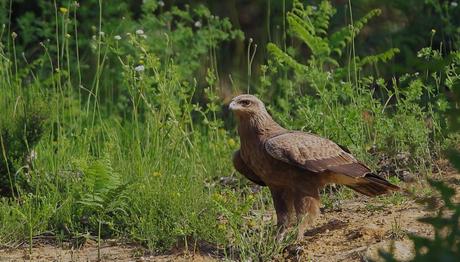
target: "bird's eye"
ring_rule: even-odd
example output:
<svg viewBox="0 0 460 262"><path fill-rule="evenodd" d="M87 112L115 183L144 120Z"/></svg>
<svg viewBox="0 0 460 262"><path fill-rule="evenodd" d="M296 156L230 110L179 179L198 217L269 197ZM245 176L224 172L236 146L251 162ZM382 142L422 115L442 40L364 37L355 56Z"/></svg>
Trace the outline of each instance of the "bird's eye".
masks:
<svg viewBox="0 0 460 262"><path fill-rule="evenodd" d="M242 106L246 107L250 105L252 103L248 100L241 100L240 103Z"/></svg>

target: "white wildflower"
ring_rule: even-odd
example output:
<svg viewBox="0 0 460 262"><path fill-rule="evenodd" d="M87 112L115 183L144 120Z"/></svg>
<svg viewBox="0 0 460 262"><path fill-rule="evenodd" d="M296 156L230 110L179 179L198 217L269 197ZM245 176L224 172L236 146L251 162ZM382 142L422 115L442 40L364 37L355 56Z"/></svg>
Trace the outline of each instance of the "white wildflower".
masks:
<svg viewBox="0 0 460 262"><path fill-rule="evenodd" d="M115 35L114 38L114 39L118 41L122 39L123 38L119 35Z"/></svg>
<svg viewBox="0 0 460 262"><path fill-rule="evenodd" d="M161 7L162 7L166 4L162 1L158 1L158 5Z"/></svg>
<svg viewBox="0 0 460 262"><path fill-rule="evenodd" d="M201 21L196 21L194 24L195 27L200 28L202 25Z"/></svg>
<svg viewBox="0 0 460 262"><path fill-rule="evenodd" d="M139 65L135 67L134 70L138 72L143 72L145 69L144 65Z"/></svg>
<svg viewBox="0 0 460 262"><path fill-rule="evenodd" d="M145 32L141 29L137 29L139 30L136 30L136 34L139 35L143 35L144 33Z"/></svg>
<svg viewBox="0 0 460 262"><path fill-rule="evenodd" d="M458 5L458 3L456 2L451 2L451 6L453 7L457 7Z"/></svg>
<svg viewBox="0 0 460 262"><path fill-rule="evenodd" d="M30 154L29 156L31 161L36 160L38 155L36 151L35 150L31 150Z"/></svg>
<svg viewBox="0 0 460 262"><path fill-rule="evenodd" d="M316 6L312 6L312 10L315 11L319 8Z"/></svg>
<svg viewBox="0 0 460 262"><path fill-rule="evenodd" d="M139 35L145 39L147 38L147 35L143 34L144 35Z"/></svg>
<svg viewBox="0 0 460 262"><path fill-rule="evenodd" d="M99 34L102 38L103 37L105 36L105 33L102 31L100 31Z"/></svg>

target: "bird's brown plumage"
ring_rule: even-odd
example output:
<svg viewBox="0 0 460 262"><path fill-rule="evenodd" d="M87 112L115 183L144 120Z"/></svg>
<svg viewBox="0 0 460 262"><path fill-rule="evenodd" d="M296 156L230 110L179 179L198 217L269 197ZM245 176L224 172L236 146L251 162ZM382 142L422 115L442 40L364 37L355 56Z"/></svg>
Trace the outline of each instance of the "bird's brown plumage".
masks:
<svg viewBox="0 0 460 262"><path fill-rule="evenodd" d="M266 110L264 104L253 95L241 95L231 100L230 109L237 115L241 147L233 156L233 162L236 169L250 180L257 184L269 187L273 197L279 228L284 229L292 223L294 211L299 223L299 237L301 237L306 227L319 213L319 190L327 184L335 183L345 185L356 191L368 196L377 196L400 188L372 173L370 169L355 158L346 150L330 140L311 134L303 132L286 130L274 121Z"/></svg>

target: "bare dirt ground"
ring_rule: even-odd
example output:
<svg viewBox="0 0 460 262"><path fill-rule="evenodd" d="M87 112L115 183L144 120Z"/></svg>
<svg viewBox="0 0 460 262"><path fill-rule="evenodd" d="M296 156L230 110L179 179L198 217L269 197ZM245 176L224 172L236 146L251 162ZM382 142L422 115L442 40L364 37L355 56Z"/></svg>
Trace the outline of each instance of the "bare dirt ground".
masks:
<svg viewBox="0 0 460 262"><path fill-rule="evenodd" d="M13 250L0 250L0 262L39 261L50 261L61 262L73 261L77 262L98 261L97 243L87 243L84 247L77 249L62 248L49 244L39 244L33 248L33 251L31 257L29 254L28 248L20 248ZM161 262L174 261L182 262L191 261L200 262L215 261L217 260L210 255L203 254L194 254L182 252L174 252L174 254L162 255L143 255L145 250L140 246L122 245L114 242L112 243L104 243L101 248L101 261L157 261Z"/></svg>
<svg viewBox="0 0 460 262"><path fill-rule="evenodd" d="M432 227L417 221L418 218L432 214L436 211L427 209L411 197L405 197L402 204L382 203L366 197L358 197L347 201L343 201L339 207L324 210L312 229L307 232L303 241L286 249L283 260L296 261L366 261L370 259L378 260L378 249L388 250L393 244L398 258L405 261L412 257L413 252L411 243L408 239L408 234L415 234L425 236L432 236ZM88 242L80 249L76 250L63 248L45 244L36 244L33 249L33 253L29 257L27 247L19 248L12 250L0 250L0 261L97 261L97 245L93 242ZM168 255L154 256L146 255L142 247L125 245L113 241L104 243L101 250L102 261L213 261L220 260L211 254L175 251ZM449 172L435 176L445 181L457 191L456 201L460 201L460 175L453 172ZM412 188L412 192L421 192L428 185L420 183L403 184L405 191Z"/></svg>

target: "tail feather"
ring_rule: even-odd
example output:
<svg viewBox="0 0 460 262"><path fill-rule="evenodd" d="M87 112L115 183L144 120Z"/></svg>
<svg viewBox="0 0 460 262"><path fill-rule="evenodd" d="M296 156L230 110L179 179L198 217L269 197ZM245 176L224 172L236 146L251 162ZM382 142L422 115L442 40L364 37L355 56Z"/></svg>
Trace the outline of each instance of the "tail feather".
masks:
<svg viewBox="0 0 460 262"><path fill-rule="evenodd" d="M371 173L367 173L366 175L358 179L355 183L351 184L347 184L347 186L356 191L367 196L371 197L380 195L399 190L398 186L392 184L383 178L375 174Z"/></svg>
<svg viewBox="0 0 460 262"><path fill-rule="evenodd" d="M390 183L390 182L383 178L371 172L369 168L363 164L358 162L333 166L328 167L328 170L332 172L331 180L335 183L345 185L358 192L367 196L376 196L399 190L399 187Z"/></svg>

